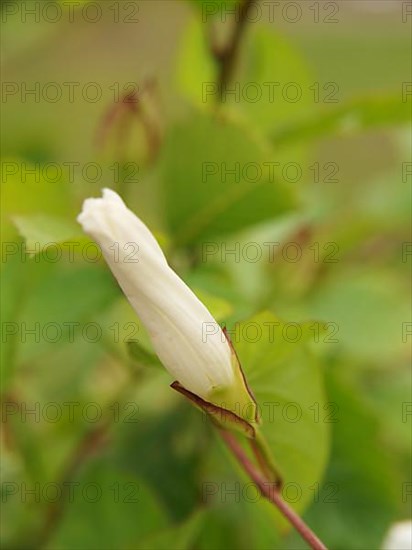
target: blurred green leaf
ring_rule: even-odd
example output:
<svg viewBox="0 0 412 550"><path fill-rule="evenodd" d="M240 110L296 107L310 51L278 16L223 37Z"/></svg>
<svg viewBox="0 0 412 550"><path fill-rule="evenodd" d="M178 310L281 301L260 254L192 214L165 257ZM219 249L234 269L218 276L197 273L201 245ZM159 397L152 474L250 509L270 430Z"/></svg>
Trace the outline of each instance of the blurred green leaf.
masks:
<svg viewBox="0 0 412 550"><path fill-rule="evenodd" d="M73 265L71 269L62 269L56 264L45 261L47 270L39 281L33 285L28 294L27 301L22 308L18 320L18 332L16 336L19 342L18 351L18 361L32 360L42 354L55 352L59 344L70 343L74 351L75 343L88 342L96 347L96 343L102 339L99 335L106 329L95 321L95 316L112 302L118 296L118 290L111 275L108 271L93 264L87 267L80 267ZM87 323L93 323L89 335L84 332ZM31 261L33 270L38 270L42 264Z"/></svg>
<svg viewBox="0 0 412 550"><path fill-rule="evenodd" d="M310 77L310 73L306 62L300 51L284 36L270 28L264 27L257 27L249 36L249 41L244 48L244 66L240 68L236 81L228 85L228 94L227 101L233 106L246 113L251 124L267 133L281 127L286 124L300 123L302 117L308 116L314 109L313 92L314 79ZM238 98L231 90L238 88Z"/></svg>
<svg viewBox="0 0 412 550"><path fill-rule="evenodd" d="M342 348L349 357L373 361L377 364L401 356L406 352L405 344L402 340L402 328L410 319L410 306L405 300L408 283L388 270L382 269L373 272L349 267L334 271L315 289L308 301L308 307L311 317L323 320L332 324L336 329L333 338L337 341L332 345L337 348Z"/></svg>
<svg viewBox="0 0 412 550"><path fill-rule="evenodd" d="M171 527L164 531L157 532L139 541L139 550L158 550L167 548L169 550L190 550L193 548L193 544L198 532L205 522L205 515L203 511L195 513L181 524Z"/></svg>
<svg viewBox="0 0 412 550"><path fill-rule="evenodd" d="M242 47L239 63L232 81L228 83L220 107L235 110L240 118L247 119L249 124L264 131L272 130L287 122L300 121L303 115L309 115L313 109L313 83L306 63L300 52L282 35L264 27L257 27ZM217 38L211 31L207 32L206 25L197 20L189 25L183 37L178 59L177 84L180 92L200 108L213 107L219 103L218 84L216 80L218 75L217 66L213 60L207 40ZM204 18L212 19L205 13ZM208 2L210 10L215 10Z"/></svg>
<svg viewBox="0 0 412 550"><path fill-rule="evenodd" d="M55 550L77 550L102 548L110 549L139 547L139 541L150 533L154 533L169 525L162 507L145 483L130 473L116 469L112 465L110 459L97 459L86 466L79 476L73 481L72 490L73 495L70 501L70 495L65 496L66 508L63 519L56 532L45 547Z"/></svg>
<svg viewBox="0 0 412 550"><path fill-rule="evenodd" d="M223 548L235 548L240 550L276 548L281 537L276 524L275 507L261 496L255 484L251 482L237 462L233 458L218 432L211 426L214 436L208 447L208 451L203 457L200 472L201 476L202 502L207 507L206 516L195 547L204 550L219 550Z"/></svg>
<svg viewBox="0 0 412 550"><path fill-rule="evenodd" d="M271 140L274 146L283 146L298 141L305 141L337 135L346 135L365 131L371 128L382 126L393 126L401 124L407 124L410 119L410 107L407 102L403 102L400 93L356 98L332 109L319 110L316 114L303 117L303 120L290 124L286 124L281 128L272 133Z"/></svg>
<svg viewBox="0 0 412 550"><path fill-rule="evenodd" d="M368 371L363 374L363 383L361 387L365 394L365 399L374 411L375 417L380 419L383 435L386 441L390 441L391 448L397 451L396 457L404 468L404 476L406 480L409 472L411 438L410 403L410 391L411 375L407 357L404 364L400 364L384 372L380 369L374 373Z"/></svg>
<svg viewBox="0 0 412 550"><path fill-rule="evenodd" d="M50 246L72 240L76 237L76 244L78 244L80 238L86 241L81 232L81 228L73 222L65 219L43 214L34 214L30 216L14 216L13 221L22 237L26 240L28 251L32 256L37 245L43 250Z"/></svg>
<svg viewBox="0 0 412 550"><path fill-rule="evenodd" d="M245 0L190 0L190 2L198 7L202 7L202 9L207 8L212 13L218 11L227 6L231 9L233 9L233 4L240 3Z"/></svg>
<svg viewBox="0 0 412 550"><path fill-rule="evenodd" d="M128 351L133 361L137 363L138 366L151 367L163 368L162 364L155 354L151 353L142 347L138 342L131 340L127 342Z"/></svg>
<svg viewBox="0 0 412 550"><path fill-rule="evenodd" d="M22 268L20 255L13 253L10 259L8 257L1 269L0 308L1 326L2 332L1 359L0 363L1 367L2 392L5 392L10 381L15 363L17 346L18 340L12 335L15 330L15 321L24 298L27 286L27 280L28 272ZM15 243L17 251L20 243Z"/></svg>
<svg viewBox="0 0 412 550"><path fill-rule="evenodd" d="M217 297L209 293L204 290L200 290L195 287L194 291L197 297L204 303L211 313L214 318L218 321L223 320L233 312L233 306L228 300Z"/></svg>
<svg viewBox="0 0 412 550"><path fill-rule="evenodd" d="M291 188L277 181L271 180L271 171L269 163L272 159L271 155L247 130L227 120L222 120L209 114L194 112L190 118L175 125L171 130L165 143L161 163L166 211L165 212L175 244L184 245L210 239L218 235L224 235L266 219L274 218L291 209L295 205Z"/></svg>
<svg viewBox="0 0 412 550"><path fill-rule="evenodd" d="M2 234L4 240L14 237L15 232L12 228L11 221L14 216L22 216L41 213L42 216L49 215L53 217L72 214L71 191L67 181L61 178L61 181L55 182L45 175L39 163L33 163L23 158L7 158L2 161L2 201L1 208Z"/></svg>
<svg viewBox="0 0 412 550"><path fill-rule="evenodd" d="M180 93L199 107L205 107L203 95L204 86L208 83L214 83L216 76L216 67L210 54L206 29L197 18L192 21L183 34L180 42L179 53L177 60L176 77L176 85ZM200 2L195 2L200 8Z"/></svg>
<svg viewBox="0 0 412 550"><path fill-rule="evenodd" d="M279 539L279 535L273 522L273 517L267 514L261 506L265 504L260 497L256 497L257 489L252 487L248 489L237 480L227 477L224 482L215 485L218 491L218 502L208 508L196 546L199 550L220 550L224 548L235 548L239 550L262 549L276 548Z"/></svg>
<svg viewBox="0 0 412 550"><path fill-rule="evenodd" d="M158 395L152 390L149 398L157 403L157 415L149 416L146 410L142 410L139 417L143 420L135 424L125 424L121 426L116 443L116 462L122 468L133 472L150 486L167 510L170 517L177 521L182 521L190 515L198 504L199 492L197 485L198 469L202 458L208 450L210 434L206 429L207 425L205 421L193 407L189 406L181 399L179 408L164 408L165 399L162 393ZM174 393L168 387L168 392Z"/></svg>
<svg viewBox="0 0 412 550"><path fill-rule="evenodd" d="M310 343L313 336L309 326L295 324L291 327L267 311L237 325L233 342L249 384L256 398L262 417L262 425L261 430L268 443L273 456L283 477L286 491L288 486L298 498L291 505L300 510L304 509L313 495L313 485L321 479L326 463L329 448L330 430L333 414L328 417L329 406L326 402L322 377L316 357L311 351Z"/></svg>
<svg viewBox="0 0 412 550"><path fill-rule="evenodd" d="M307 520L324 540L329 548L337 550L353 550L361 548L380 548L383 537L391 522L395 520L402 494L402 481L395 473L390 455L385 448L381 436L379 420L363 402L363 398L356 386L346 381L343 370L346 367L342 363L339 367L341 374L337 371L328 376L328 387L329 398L339 406L339 420L334 426L331 462L325 475L324 489L318 495L318 502L308 513Z"/></svg>

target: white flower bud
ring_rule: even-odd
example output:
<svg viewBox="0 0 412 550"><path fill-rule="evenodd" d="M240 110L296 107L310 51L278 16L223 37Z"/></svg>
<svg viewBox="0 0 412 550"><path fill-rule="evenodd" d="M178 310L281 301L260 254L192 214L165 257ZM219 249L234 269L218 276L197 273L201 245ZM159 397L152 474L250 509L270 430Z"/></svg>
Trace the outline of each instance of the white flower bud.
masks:
<svg viewBox="0 0 412 550"><path fill-rule="evenodd" d="M244 385L239 382L239 366L234 358L231 348L221 329L205 306L171 268L154 236L142 221L128 209L118 194L111 190L103 189L103 198L92 198L85 200L81 214L77 218L84 230L98 243L109 266L130 303L149 332L154 349L165 367L182 386L206 401L218 404L214 398L240 400L243 404L252 401Z"/></svg>
<svg viewBox="0 0 412 550"><path fill-rule="evenodd" d="M392 525L386 537L382 546L383 550L412 550L412 521L403 521L402 522L398 522Z"/></svg>

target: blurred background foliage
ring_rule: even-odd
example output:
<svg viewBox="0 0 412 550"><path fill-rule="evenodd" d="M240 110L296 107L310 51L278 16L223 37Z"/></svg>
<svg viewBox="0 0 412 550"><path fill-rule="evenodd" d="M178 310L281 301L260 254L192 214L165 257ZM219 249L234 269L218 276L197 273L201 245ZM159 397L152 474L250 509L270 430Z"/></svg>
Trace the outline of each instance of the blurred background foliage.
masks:
<svg viewBox="0 0 412 550"><path fill-rule="evenodd" d="M237 2L166 1L118 3L96 2L104 15L94 24L81 15L85 0L70 9L69 2L60 2L63 15L58 22L22 17L22 10L39 2L2 2L2 80L16 84L19 91L3 95L2 116L2 432L2 543L4 548L268 549L299 549L303 544L264 501L241 496L247 481L225 449L211 425L168 387L172 379L158 366L145 333L103 262L90 260L94 251L74 220L84 198L98 194L104 185L116 189L136 213L153 229L177 272L190 284L220 322L236 332L236 348L259 402L297 403L304 413L297 423L278 414L263 425L286 482L299 491L289 499L331 549L379 548L390 523L409 516L412 498L404 495L410 478L410 416L404 416L410 397L410 339L403 332L410 321L410 257L401 254L410 238L410 178L403 171L410 158L409 120L412 97L402 97L402 83L411 81L410 24L402 22L402 2L316 2L321 20L316 24L308 2L299 2L303 17L293 23L278 14L271 22L265 1L259 19L244 26L229 84L243 89L251 82L264 91L266 82L280 82L274 102L265 95L256 102L211 93L205 100L203 85L215 86L223 72L218 44L229 44L235 25L227 10ZM265 322L300 323L305 335L294 344L279 336L271 342L265 332L256 341L241 329L252 322L262 327ZM49 82L59 83L64 96L57 102L21 96L23 87L44 89ZM250 162L260 167L262 175L255 183L247 177L222 176L222 168ZM62 488L71 482L81 489L54 499L41 493L50 483ZM278 92L289 82L298 83L303 96L294 103ZM84 100L82 88L96 82L103 95L95 102ZM94 402L102 414L95 423L78 412ZM281 252L291 242L303 252L298 261L289 261ZM295 182L281 171L288 162L299 166L303 173ZM37 325L40 331L50 323L58 326L56 336L25 334ZM259 261L248 261L247 244L256 243L264 253ZM81 490L90 483L101 488L101 498L85 498ZM44 170L49 162L63 168L59 178ZM91 322L102 329L97 338L83 330ZM64 82L79 83L71 102ZM204 180L204 162L220 169ZM315 321L323 328L318 339L307 328ZM82 170L89 163L98 163L100 176ZM267 243L280 242L274 257L268 257ZM336 23L327 24L324 17L337 7ZM52 422L50 403L64 414ZM67 402L80 404L71 418ZM24 493L40 486L40 498ZM271 178L268 162L280 165ZM39 414L25 414L39 404ZM70 175L66 163L76 163Z"/></svg>

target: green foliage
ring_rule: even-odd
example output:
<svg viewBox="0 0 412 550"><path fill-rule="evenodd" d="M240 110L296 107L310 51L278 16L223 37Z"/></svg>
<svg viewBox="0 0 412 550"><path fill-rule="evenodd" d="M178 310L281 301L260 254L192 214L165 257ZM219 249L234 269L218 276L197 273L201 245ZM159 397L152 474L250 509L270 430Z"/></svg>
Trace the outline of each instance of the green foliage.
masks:
<svg viewBox="0 0 412 550"><path fill-rule="evenodd" d="M138 366L155 367L162 368L162 365L156 355L149 352L140 345L135 341L131 340L127 342L129 352L132 359Z"/></svg>
<svg viewBox="0 0 412 550"><path fill-rule="evenodd" d="M168 387L172 381L153 351L147 334L102 260L84 254L91 244L75 220L83 198L97 195L101 186L114 187L158 237L171 265L229 332L262 416L262 432L284 481L284 496L332 550L379 548L390 523L407 517L411 503L402 491L410 481L410 234L409 160L411 141L405 127L410 117L410 97L401 97L405 73L399 50L409 44L409 29L397 20L348 10L341 25L270 23L248 20L236 52L236 60L221 102L218 93L219 55L235 27L225 22L235 1L165 3L166 18L154 2L139 3L139 26L124 24L133 3L119 3L119 25L110 2L101 3L104 22L91 25L81 20L82 9L97 9L84 0L78 7L64 5L62 22L21 23L21 12L8 15L4 27L6 81L23 83L86 80L99 82L106 93L100 102L77 101L23 101L18 93L5 102L1 191L2 267L1 311L2 453L2 544L3 548L185 550L297 549L306 547L269 503L260 498L208 419ZM141 101L105 131L114 151L96 156L95 136L112 101L113 81L145 81L145 74L159 83L143 93ZM83 176L81 166L92 159L106 170L96 182ZM80 170L53 180L52 165L79 161ZM138 177L130 181L128 169L113 170L113 162L134 161ZM282 169L289 163L302 170L302 177L292 182ZM66 492L53 501L53 487L62 490L68 482L76 484L72 497ZM303 94L296 102L284 90L292 82ZM327 178L328 162L338 168L332 182ZM336 90L334 103L325 102L324 91ZM70 56L81 46L88 56ZM67 25L72 8L76 21ZM102 494L93 501L93 487ZM275 244L273 257L266 245ZM368 91L379 81L381 89Z"/></svg>
<svg viewBox="0 0 412 550"><path fill-rule="evenodd" d="M258 28L250 36L245 53L246 61L239 80L240 98L239 109L245 111L252 122L260 129L268 133L275 128L281 127L285 124L292 125L301 121L312 109L314 93L311 88L314 80L305 60L292 44L284 36L273 34L268 28Z"/></svg>
<svg viewBox="0 0 412 550"><path fill-rule="evenodd" d="M36 246L41 250L46 250L49 246L53 246L60 243L72 242L77 244L82 237L79 233L79 228L75 223L68 220L51 216L47 216L42 214L35 214L31 216L14 216L13 221L18 230L20 235L25 239L26 244L29 254L35 255L36 251Z"/></svg>
<svg viewBox="0 0 412 550"><path fill-rule="evenodd" d="M296 504L297 509L303 509L313 493L313 485L320 481L328 455L330 426L326 412L331 404L327 404L319 364L309 346L312 336L308 327L304 325L298 325L293 329L293 334L289 334L287 325L270 313L262 313L236 326L235 341L236 349L248 381L253 389L262 417L262 432L283 478L286 488L291 487L299 494ZM330 422L334 422L332 413Z"/></svg>
<svg viewBox="0 0 412 550"><path fill-rule="evenodd" d="M5 241L14 235L15 231L12 226L13 217L35 215L32 225L26 229L39 231L40 227L44 229L46 217L51 216L51 221L60 215L75 214L71 208L70 191L67 181L55 182L51 181L54 176L46 177L38 165L25 158L14 157L2 159L2 190L1 219L2 237ZM65 224L73 224L73 220L67 220ZM62 221L58 228L61 232L62 226ZM48 229L52 232L52 226Z"/></svg>
<svg viewBox="0 0 412 550"><path fill-rule="evenodd" d="M354 99L330 110L321 110L314 116L305 116L303 120L293 123L288 123L271 135L275 146L282 146L291 142L302 141L319 138L330 135L346 135L360 132L372 127L389 126L408 123L410 112L407 102L400 101L399 93L383 95L379 97Z"/></svg>
<svg viewBox="0 0 412 550"><path fill-rule="evenodd" d="M213 115L193 112L189 119L173 127L164 146L161 162L165 201L165 212L175 244L182 246L224 235L290 210L293 205L293 198L290 190L279 182L271 180L267 158L267 150L255 139L249 135L246 128L227 120L223 120ZM243 166L250 164L253 175L248 177L243 175ZM226 170L236 170L233 175L222 176ZM242 166L238 161L242 158ZM195 184L196 192L192 192Z"/></svg>
<svg viewBox="0 0 412 550"><path fill-rule="evenodd" d="M124 424L118 434L115 456L117 462L122 469L133 472L148 483L175 522L180 522L189 516L199 502L199 490L197 482L197 471L202 454L207 452L207 447L210 435L206 430L205 418L201 419L196 411L182 407L166 410L164 415L159 417L152 417L143 410L139 413L139 422L133 425ZM144 441L144 446L140 445Z"/></svg>
<svg viewBox="0 0 412 550"><path fill-rule="evenodd" d="M355 387L346 381L341 374L334 372L328 376L328 389L330 397L339 405L339 419L334 428L331 460L325 475L329 485L325 486L318 496L319 505L313 508L307 517L333 549L353 549L369 546L378 547L387 529L387 525L395 519L398 512L400 502L399 495L402 479L393 467L393 458L384 448L379 426L379 419L362 401L357 395ZM323 521L326 515L329 522Z"/></svg>
<svg viewBox="0 0 412 550"><path fill-rule="evenodd" d="M58 530L48 543L47 548L54 549L71 549L76 548L93 549L97 546L103 548L116 548L120 545L126 548L133 548L142 539L155 530L165 528L168 523L165 513L150 491L141 480L130 474L115 469L108 460L100 459L89 464L78 478L74 479L72 487L80 489L81 498L65 497L68 502L64 514L64 518Z"/></svg>
<svg viewBox="0 0 412 550"><path fill-rule="evenodd" d="M209 48L207 43L206 28L201 25L198 16L190 24L181 39L179 46L179 55L177 60L176 85L180 92L188 99L196 105L200 107L205 105L203 94L203 90L208 83L213 86L215 76L216 66L210 55Z"/></svg>
<svg viewBox="0 0 412 550"><path fill-rule="evenodd" d="M169 528L163 531L153 533L139 542L139 547L143 550L155 550L159 548L167 548L171 550L189 550L197 538L200 527L204 524L207 519L204 516L203 512L197 512L181 524Z"/></svg>
<svg viewBox="0 0 412 550"><path fill-rule="evenodd" d="M402 281L392 273L382 270L378 273L369 273L361 269L356 271L342 270L332 276L312 295L310 308L314 317L322 319L332 319L340 329L337 335L339 343L348 355L373 361L378 363L385 359L390 361L394 354L402 354L403 342L399 335L400 328L410 313L409 305L405 302L404 297L407 290Z"/></svg>

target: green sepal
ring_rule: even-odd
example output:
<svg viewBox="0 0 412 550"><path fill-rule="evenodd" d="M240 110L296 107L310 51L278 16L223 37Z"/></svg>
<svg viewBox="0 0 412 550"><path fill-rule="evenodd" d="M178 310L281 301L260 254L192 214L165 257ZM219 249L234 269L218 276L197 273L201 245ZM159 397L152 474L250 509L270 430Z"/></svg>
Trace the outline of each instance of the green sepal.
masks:
<svg viewBox="0 0 412 550"><path fill-rule="evenodd" d="M235 381L229 388L213 390L210 394L210 400L205 400L182 386L177 380L170 386L186 397L197 407L206 413L219 429L232 431L240 433L248 439L252 450L263 475L270 481L275 482L279 488L282 484L282 478L277 465L273 458L269 447L262 433L259 429L260 420L256 400L248 384L235 350L227 333L224 328L225 335L230 346L232 354L232 364L235 377Z"/></svg>
<svg viewBox="0 0 412 550"><path fill-rule="evenodd" d="M254 425L248 422L236 414L232 411L205 400L185 388L177 381L171 383L171 387L183 395L193 403L198 408L207 413L213 422L221 429L233 430L241 433L250 439L255 438L256 432Z"/></svg>
<svg viewBox="0 0 412 550"><path fill-rule="evenodd" d="M220 408L228 410L252 426L259 424L258 409L255 397L248 385L236 352L225 328L223 331L231 349L232 358L232 367L234 375L234 383L229 387L223 389L219 388L215 389L210 393L209 400Z"/></svg>

